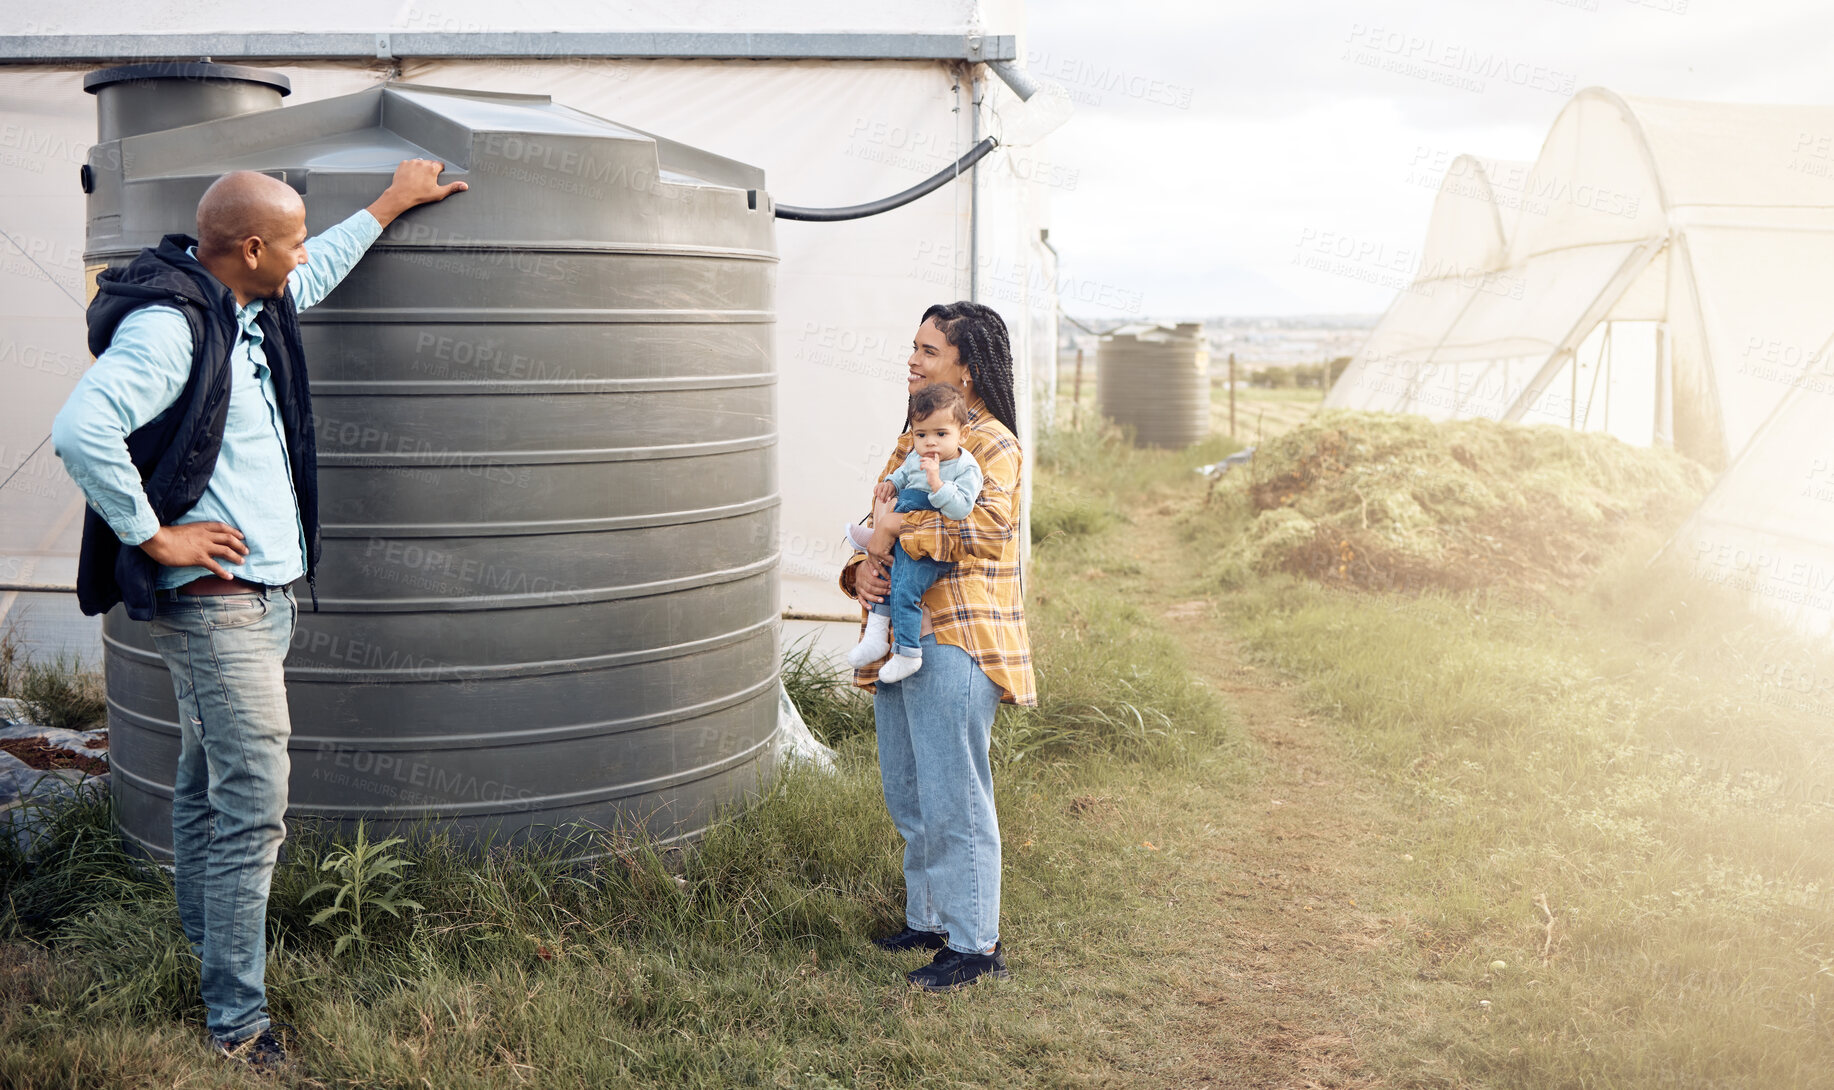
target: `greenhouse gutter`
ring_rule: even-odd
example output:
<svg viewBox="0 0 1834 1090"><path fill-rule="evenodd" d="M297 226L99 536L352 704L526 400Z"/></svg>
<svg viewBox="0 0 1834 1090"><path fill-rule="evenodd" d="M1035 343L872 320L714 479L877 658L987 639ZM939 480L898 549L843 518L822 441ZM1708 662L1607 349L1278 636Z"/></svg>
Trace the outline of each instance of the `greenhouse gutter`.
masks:
<svg viewBox="0 0 1834 1090"><path fill-rule="evenodd" d="M331 33L0 35L0 63L55 64L211 58L218 61L363 60L534 58L823 60L930 60L997 64L1004 69L1018 59L1016 35L849 32L799 33L698 32L459 32L379 31Z"/></svg>

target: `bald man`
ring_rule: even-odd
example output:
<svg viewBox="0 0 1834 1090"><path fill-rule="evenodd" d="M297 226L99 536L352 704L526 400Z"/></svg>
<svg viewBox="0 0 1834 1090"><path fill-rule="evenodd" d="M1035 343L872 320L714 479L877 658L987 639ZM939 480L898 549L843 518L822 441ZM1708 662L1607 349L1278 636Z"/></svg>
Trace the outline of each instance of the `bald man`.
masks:
<svg viewBox="0 0 1834 1090"><path fill-rule="evenodd" d="M145 621L175 684L180 742L172 803L176 894L182 925L201 963L201 988L213 1041L223 1056L264 1068L285 1063L283 1046L270 1027L264 987L266 906L272 872L285 829L290 725L282 669L297 615L291 584L303 576L312 585L319 552L315 448L308 383L296 314L327 296L393 219L415 206L444 199L466 183L439 184L440 162L408 159L376 202L316 238L307 239L303 201L287 184L251 171L228 174L211 185L198 205L198 239L171 234L120 270L103 273L88 313L90 349L97 357L55 419L53 447L89 500L78 577L79 603L92 616L122 604L130 617Z"/></svg>

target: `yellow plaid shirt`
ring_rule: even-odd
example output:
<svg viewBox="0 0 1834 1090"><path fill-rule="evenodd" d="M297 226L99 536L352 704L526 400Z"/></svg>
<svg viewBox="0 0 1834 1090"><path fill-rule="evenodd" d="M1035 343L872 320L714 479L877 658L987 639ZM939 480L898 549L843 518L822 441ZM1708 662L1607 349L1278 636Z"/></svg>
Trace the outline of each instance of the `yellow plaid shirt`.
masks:
<svg viewBox="0 0 1834 1090"><path fill-rule="evenodd" d="M936 641L965 649L1002 692L1003 703L1034 706L1037 702L1030 647L1023 609L1020 572L1019 495L1023 454L1016 438L977 398L972 398L962 446L975 457L985 475L983 489L967 519L954 522L931 510L906 513L899 541L909 555L953 562L956 567L939 577L923 597ZM883 479L903 462L913 447L909 432L901 436L879 479ZM870 689L876 680L879 663L855 671L855 684ZM856 558L840 572L841 589L853 597Z"/></svg>

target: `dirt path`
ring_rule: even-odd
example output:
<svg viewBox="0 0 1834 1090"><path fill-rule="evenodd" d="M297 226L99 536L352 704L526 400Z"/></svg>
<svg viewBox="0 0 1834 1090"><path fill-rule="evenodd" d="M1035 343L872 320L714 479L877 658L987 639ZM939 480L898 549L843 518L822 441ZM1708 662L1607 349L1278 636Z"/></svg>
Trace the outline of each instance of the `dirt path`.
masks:
<svg viewBox="0 0 1834 1090"><path fill-rule="evenodd" d="M1391 944L1406 942L1407 923L1371 910L1380 902L1380 873L1399 859L1404 822L1386 787L1356 765L1330 723L1306 711L1292 682L1247 662L1216 602L1191 595L1190 585L1141 583L1141 592L1175 636L1187 643L1194 668L1229 704L1248 739L1249 773L1226 790L1207 791L1189 801L1217 834L1191 864L1208 895L1192 905L1182 952L1193 973L1176 1006L1189 1012L1165 1028L1180 1060L1153 1072L1168 1085L1299 1088L1388 1086L1372 1071L1361 1034L1375 1007L1370 981L1408 968ZM1139 558L1147 571L1189 570L1166 510L1138 513Z"/></svg>

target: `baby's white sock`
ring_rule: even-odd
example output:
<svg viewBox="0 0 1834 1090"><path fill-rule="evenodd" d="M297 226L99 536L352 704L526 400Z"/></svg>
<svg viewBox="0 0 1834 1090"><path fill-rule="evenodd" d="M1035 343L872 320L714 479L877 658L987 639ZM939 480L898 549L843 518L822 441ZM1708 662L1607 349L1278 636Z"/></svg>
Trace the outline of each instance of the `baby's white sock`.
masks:
<svg viewBox="0 0 1834 1090"><path fill-rule="evenodd" d="M890 683L901 681L917 672L923 664L922 655L910 656L900 653L892 656L879 670L878 679Z"/></svg>
<svg viewBox="0 0 1834 1090"><path fill-rule="evenodd" d="M866 629L860 641L847 655L848 663L856 668L863 668L882 658L890 647L890 615L870 611L867 620Z"/></svg>

